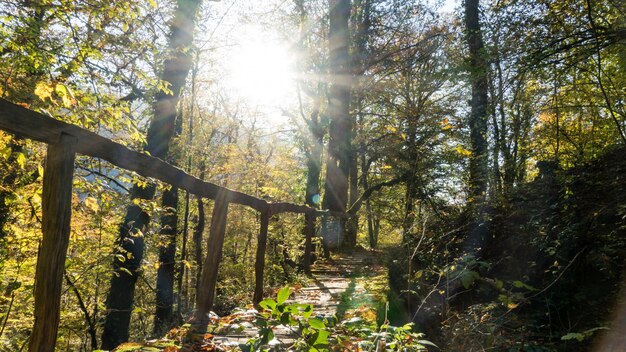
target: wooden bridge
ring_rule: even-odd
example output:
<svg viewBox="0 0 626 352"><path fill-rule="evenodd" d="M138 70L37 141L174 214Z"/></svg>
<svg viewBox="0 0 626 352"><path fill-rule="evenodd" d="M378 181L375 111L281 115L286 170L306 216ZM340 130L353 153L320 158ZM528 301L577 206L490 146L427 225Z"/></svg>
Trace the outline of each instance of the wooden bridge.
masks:
<svg viewBox="0 0 626 352"><path fill-rule="evenodd" d="M316 217L331 215L337 217L347 216L342 213L331 213L306 206L282 202L271 202L199 179L159 159L130 149L118 143L77 126L66 123L0 99L0 129L20 137L48 144L44 170L42 202L42 227L43 237L37 262L35 278L35 320L29 343L29 351L34 352L54 351L60 316L60 304L64 267L70 232L72 186L75 155L80 154L104 160L120 168L134 172L144 177L156 179L203 198L215 200L208 242L208 252L204 262L196 306L196 316L201 319L212 308L228 213L228 204L233 203L248 206L259 212L261 220L255 263L255 286L253 300L255 304L262 300L265 256L269 218L273 215L288 212L305 214L305 246L303 262L305 271L309 271Z"/></svg>

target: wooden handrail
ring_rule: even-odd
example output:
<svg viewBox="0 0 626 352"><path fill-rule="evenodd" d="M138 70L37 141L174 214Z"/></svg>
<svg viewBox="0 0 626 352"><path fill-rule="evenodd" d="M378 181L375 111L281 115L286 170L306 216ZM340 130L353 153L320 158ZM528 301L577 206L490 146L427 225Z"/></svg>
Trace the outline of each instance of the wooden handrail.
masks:
<svg viewBox="0 0 626 352"><path fill-rule="evenodd" d="M264 212L269 209L272 214L277 214L285 212L302 213L312 212L318 215L325 215L329 213L306 206L283 202L277 203L271 203L259 198L205 181L190 175L178 168L167 163L160 159L132 150L125 146L78 126L66 123L34 111L22 107L0 98L0 129L22 137L49 144L57 143L63 133L75 137L76 143L75 149L77 153L102 159L120 168L135 172L144 177L156 179L204 198L214 199L220 190L225 191L230 203L248 206L260 212Z"/></svg>

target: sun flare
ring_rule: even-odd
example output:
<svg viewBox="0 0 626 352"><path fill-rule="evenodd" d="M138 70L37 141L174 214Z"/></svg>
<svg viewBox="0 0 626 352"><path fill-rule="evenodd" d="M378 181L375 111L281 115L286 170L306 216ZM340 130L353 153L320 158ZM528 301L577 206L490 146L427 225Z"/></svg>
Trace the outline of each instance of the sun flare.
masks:
<svg viewBox="0 0 626 352"><path fill-rule="evenodd" d="M237 96L253 104L269 107L283 105L292 91L294 83L293 66L293 56L288 49L287 45L274 38L259 32L251 34L246 34L232 52L230 60L226 63L228 72L230 76L230 87Z"/></svg>

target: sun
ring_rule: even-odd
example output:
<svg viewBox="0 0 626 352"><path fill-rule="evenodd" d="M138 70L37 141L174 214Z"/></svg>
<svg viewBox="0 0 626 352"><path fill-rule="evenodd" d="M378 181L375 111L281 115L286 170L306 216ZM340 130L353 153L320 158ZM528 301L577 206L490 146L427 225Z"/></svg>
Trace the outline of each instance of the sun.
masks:
<svg viewBox="0 0 626 352"><path fill-rule="evenodd" d="M268 33L258 30L254 31L249 30L242 33L240 40L231 52L226 68L228 73L228 85L236 96L254 105L268 107L277 107L285 105L294 90L294 56L290 51L286 43Z"/></svg>

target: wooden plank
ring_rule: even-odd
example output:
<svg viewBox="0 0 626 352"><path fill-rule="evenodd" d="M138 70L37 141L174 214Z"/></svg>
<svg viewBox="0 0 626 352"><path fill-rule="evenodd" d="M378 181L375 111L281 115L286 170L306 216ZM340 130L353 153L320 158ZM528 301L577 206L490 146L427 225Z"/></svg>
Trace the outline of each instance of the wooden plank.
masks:
<svg viewBox="0 0 626 352"><path fill-rule="evenodd" d="M29 344L29 351L34 352L54 351L55 347L60 315L60 305L64 268L69 240L70 230L72 192L72 184L75 156L75 138L62 133L57 143L48 144L43 180L42 213L42 227L43 237L36 267L34 296L35 302L35 321Z"/></svg>
<svg viewBox="0 0 626 352"><path fill-rule="evenodd" d="M268 229L270 213L269 211L261 212L260 226L260 230L257 241L257 245L255 267L255 288L253 298L253 302L256 307L263 298L263 284L265 261L265 256L267 244Z"/></svg>
<svg viewBox="0 0 626 352"><path fill-rule="evenodd" d="M203 264L200 286L196 296L196 306L195 323L201 326L207 324L207 319L206 314L209 313L213 306L219 266L221 259L226 228L229 202L227 191L219 191L215 201L212 215L210 233L207 242L207 255Z"/></svg>
<svg viewBox="0 0 626 352"><path fill-rule="evenodd" d="M305 243L303 263L305 273L310 273L311 262L312 246L312 239L315 233L315 222L316 218L314 213L313 212L305 214L305 230L304 228L305 236Z"/></svg>
<svg viewBox="0 0 626 352"><path fill-rule="evenodd" d="M277 202L273 203L268 203L268 207L270 208L270 213L274 215L287 212L304 214L308 213L312 213L316 216L330 216L338 218L346 218L352 216L352 214L345 213L326 210L321 210L317 209L304 205L299 205L291 203L283 202Z"/></svg>
<svg viewBox="0 0 626 352"><path fill-rule="evenodd" d="M309 212L313 209L305 205L298 205L290 203L282 202L278 202L269 204L270 208L270 212L274 215L287 212L298 213L305 213Z"/></svg>

